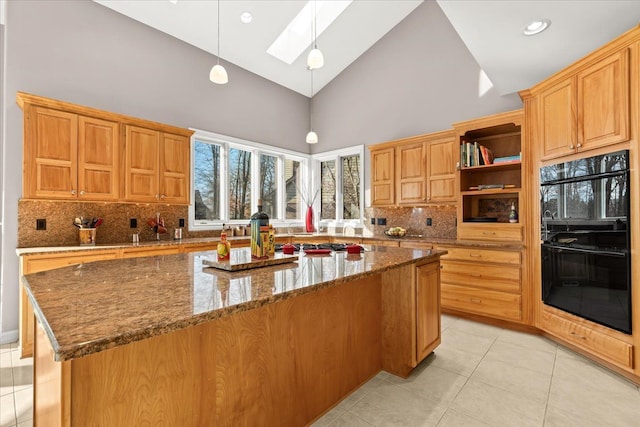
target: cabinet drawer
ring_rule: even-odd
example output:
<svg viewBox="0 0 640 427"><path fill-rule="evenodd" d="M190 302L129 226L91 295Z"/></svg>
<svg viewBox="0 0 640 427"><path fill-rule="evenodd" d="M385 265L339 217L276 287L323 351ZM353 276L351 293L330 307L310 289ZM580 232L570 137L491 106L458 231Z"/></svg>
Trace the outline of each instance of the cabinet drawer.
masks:
<svg viewBox="0 0 640 427"><path fill-rule="evenodd" d="M363 244L375 245L391 247L399 247L399 241L391 240L385 240L367 239L363 239Z"/></svg>
<svg viewBox="0 0 640 427"><path fill-rule="evenodd" d="M458 225L458 238L461 239L479 240L494 241L523 241L521 224L475 224L463 223Z"/></svg>
<svg viewBox="0 0 640 427"><path fill-rule="evenodd" d="M441 262L441 281L452 284L469 285L486 289L520 294L521 290L520 272L520 268L515 266L507 266L444 260Z"/></svg>
<svg viewBox="0 0 640 427"><path fill-rule="evenodd" d="M23 274L27 274L50 270L63 267L68 266L91 262L118 258L118 251L83 251L81 252L44 256L31 257L25 256L23 267Z"/></svg>
<svg viewBox="0 0 640 427"><path fill-rule="evenodd" d="M217 242L216 241L208 243L199 243L185 244L181 245L181 252L196 252L209 251L213 251L217 249Z"/></svg>
<svg viewBox="0 0 640 427"><path fill-rule="evenodd" d="M448 254L441 258L449 260L476 261L480 261L484 263L489 262L494 263L520 265L521 261L521 256L520 252L510 252L497 250L453 247L447 247Z"/></svg>
<svg viewBox="0 0 640 427"><path fill-rule="evenodd" d="M444 283L444 279L442 279L441 292L441 302L442 308L447 308L509 320L521 321L522 317L521 302L521 297L518 295L494 291L472 288Z"/></svg>
<svg viewBox="0 0 640 427"><path fill-rule="evenodd" d="M591 328L585 325L581 325L577 323L554 314L545 309L542 313L542 326L544 330L578 347L593 353L607 361L627 369L633 369L633 346L628 343Z"/></svg>
<svg viewBox="0 0 640 427"><path fill-rule="evenodd" d="M131 248L123 249L123 258L132 258L152 256L167 255L177 254L180 252L180 248L177 244L172 246L164 247L153 247Z"/></svg>
<svg viewBox="0 0 640 427"><path fill-rule="evenodd" d="M406 241L400 241L399 243L400 247L406 248L417 249L429 250L433 248L433 244L424 242Z"/></svg>

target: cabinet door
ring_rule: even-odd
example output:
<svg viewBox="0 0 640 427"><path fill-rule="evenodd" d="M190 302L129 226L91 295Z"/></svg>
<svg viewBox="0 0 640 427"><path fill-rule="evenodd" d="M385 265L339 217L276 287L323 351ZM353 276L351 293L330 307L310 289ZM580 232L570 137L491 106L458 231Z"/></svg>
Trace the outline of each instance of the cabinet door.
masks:
<svg viewBox="0 0 640 427"><path fill-rule="evenodd" d="M577 78L578 100L578 141L577 146L579 150L591 149L629 140L629 51L626 49L586 69L578 74Z"/></svg>
<svg viewBox="0 0 640 427"><path fill-rule="evenodd" d="M440 290L439 263L435 262L417 267L416 306L416 311L417 323L416 328L417 338L416 343L417 359L418 363L431 353L436 346L440 344L441 338L440 309Z"/></svg>
<svg viewBox="0 0 640 427"><path fill-rule="evenodd" d="M28 198L44 198L67 199L76 198L77 182L77 131L78 115L41 107L28 107L26 110L24 163L26 168L23 186L23 197Z"/></svg>
<svg viewBox="0 0 640 427"><path fill-rule="evenodd" d="M183 136L161 133L160 156L160 172L159 177L160 193L160 201L169 203L180 204L189 204L189 186L190 164L189 160L190 150L190 138Z"/></svg>
<svg viewBox="0 0 640 427"><path fill-rule="evenodd" d="M396 147L396 178L397 204L410 204L408 205L423 204L426 202L426 184L425 145L422 141L418 143L405 144Z"/></svg>
<svg viewBox="0 0 640 427"><path fill-rule="evenodd" d="M159 198L158 178L159 162L159 132L133 126L126 126L126 132L125 155L125 197L128 201L151 202L156 202Z"/></svg>
<svg viewBox="0 0 640 427"><path fill-rule="evenodd" d="M118 123L92 118L80 116L78 120L78 198L89 200L119 200L118 188L119 182L118 178L119 136L119 127Z"/></svg>
<svg viewBox="0 0 640 427"><path fill-rule="evenodd" d="M577 145L577 119L575 115L576 108L575 93L575 78L570 78L541 93L540 98L540 106L541 110L540 119L540 130L543 147L542 160L556 158L574 153Z"/></svg>
<svg viewBox="0 0 640 427"><path fill-rule="evenodd" d="M458 159L457 146L454 133L452 136L428 142L426 159L427 169L427 202L431 203L452 202L456 201L455 184L456 160Z"/></svg>
<svg viewBox="0 0 640 427"><path fill-rule="evenodd" d="M385 149L375 150L371 152L371 187L372 191L371 200L371 205L392 205L395 201L395 178L394 155L395 151L393 147Z"/></svg>

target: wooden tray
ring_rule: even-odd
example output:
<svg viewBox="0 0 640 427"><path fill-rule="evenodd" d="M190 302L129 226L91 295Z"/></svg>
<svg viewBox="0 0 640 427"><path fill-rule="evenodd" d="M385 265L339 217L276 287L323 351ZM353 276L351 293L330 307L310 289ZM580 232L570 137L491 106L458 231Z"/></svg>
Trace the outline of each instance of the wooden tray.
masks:
<svg viewBox="0 0 640 427"><path fill-rule="evenodd" d="M252 259L250 248L232 248L230 260L218 261L216 254L208 256L207 258L203 259L203 264L207 267L211 267L228 271L238 271L262 267L275 265L294 262L298 260L298 255L287 255L280 253L276 253L268 258L262 259Z"/></svg>

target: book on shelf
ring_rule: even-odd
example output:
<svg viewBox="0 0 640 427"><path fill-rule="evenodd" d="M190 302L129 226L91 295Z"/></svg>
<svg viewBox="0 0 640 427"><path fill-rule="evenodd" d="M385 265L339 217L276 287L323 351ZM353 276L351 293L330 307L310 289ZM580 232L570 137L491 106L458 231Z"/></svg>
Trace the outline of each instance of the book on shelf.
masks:
<svg viewBox="0 0 640 427"><path fill-rule="evenodd" d="M502 163L513 162L517 162L521 161L521 155L519 154L517 155L501 157L498 157L494 159L494 163Z"/></svg>
<svg viewBox="0 0 640 427"><path fill-rule="evenodd" d="M460 164L464 167L472 167L476 166L489 165L494 162L494 156L492 151L488 147L481 145L476 141L474 142L462 142L460 150Z"/></svg>

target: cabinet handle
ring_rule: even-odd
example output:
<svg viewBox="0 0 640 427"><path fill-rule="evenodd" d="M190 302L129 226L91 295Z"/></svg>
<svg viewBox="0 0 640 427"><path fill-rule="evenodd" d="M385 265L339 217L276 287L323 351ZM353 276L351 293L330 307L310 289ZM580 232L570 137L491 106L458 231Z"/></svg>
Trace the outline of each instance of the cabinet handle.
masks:
<svg viewBox="0 0 640 427"><path fill-rule="evenodd" d="M573 144L569 144L568 147L570 149L574 149L574 145Z"/></svg>
<svg viewBox="0 0 640 427"><path fill-rule="evenodd" d="M80 195L84 195L85 193L84 189L83 191L82 189L80 192Z"/></svg>
<svg viewBox="0 0 640 427"><path fill-rule="evenodd" d="M470 302L479 304L482 303L482 300L474 298L470 298Z"/></svg>
<svg viewBox="0 0 640 427"><path fill-rule="evenodd" d="M74 190L71 190L71 194L74 195L76 195L76 190L72 189Z"/></svg>
<svg viewBox="0 0 640 427"><path fill-rule="evenodd" d="M479 278L483 276L482 275L477 273L470 273L470 276Z"/></svg>
<svg viewBox="0 0 640 427"><path fill-rule="evenodd" d="M578 143L577 146L577 148L581 148L582 147L582 143Z"/></svg>
<svg viewBox="0 0 640 427"><path fill-rule="evenodd" d="M159 199L159 194L156 194L155 197L157 199Z"/></svg>
<svg viewBox="0 0 640 427"><path fill-rule="evenodd" d="M165 195L163 194L159 197L162 199L166 198L165 197Z"/></svg>
<svg viewBox="0 0 640 427"><path fill-rule="evenodd" d="M485 232L487 231L483 232L483 235L494 235L497 233L493 232Z"/></svg>
<svg viewBox="0 0 640 427"><path fill-rule="evenodd" d="M479 254L470 253L469 255L471 256L469 257L482 258L482 256L483 255Z"/></svg>

